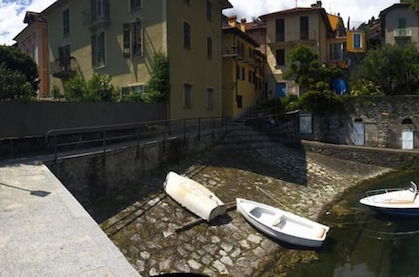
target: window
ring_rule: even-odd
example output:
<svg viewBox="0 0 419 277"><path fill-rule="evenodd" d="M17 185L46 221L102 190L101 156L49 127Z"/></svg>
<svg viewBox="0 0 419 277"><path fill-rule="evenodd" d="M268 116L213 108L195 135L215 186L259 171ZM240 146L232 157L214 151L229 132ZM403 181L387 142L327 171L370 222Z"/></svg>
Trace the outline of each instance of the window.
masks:
<svg viewBox="0 0 419 277"><path fill-rule="evenodd" d="M141 9L142 7L142 0L130 0L130 8L131 12L137 11Z"/></svg>
<svg viewBox="0 0 419 277"><path fill-rule="evenodd" d="M184 108L189 109L191 108L191 92L192 86L189 84L184 84L184 95L183 99L184 103Z"/></svg>
<svg viewBox="0 0 419 277"><path fill-rule="evenodd" d="M191 31L190 24L186 22L184 22L183 25L183 34L184 44L184 48L189 49L191 48Z"/></svg>
<svg viewBox="0 0 419 277"><path fill-rule="evenodd" d="M330 58L330 60L335 61L343 61L344 57L344 43L333 43L335 44L330 44L329 52Z"/></svg>
<svg viewBox="0 0 419 277"><path fill-rule="evenodd" d="M109 0L91 0L91 10L92 20L93 22L99 19L109 18Z"/></svg>
<svg viewBox="0 0 419 277"><path fill-rule="evenodd" d="M242 102L243 104L242 97L241 95L237 95L236 100L237 104L237 108L242 108L243 105Z"/></svg>
<svg viewBox="0 0 419 277"><path fill-rule="evenodd" d="M184 0L185 4L190 5L190 0Z"/></svg>
<svg viewBox="0 0 419 277"><path fill-rule="evenodd" d="M405 29L406 27L406 18L399 18L398 21L398 28L401 29Z"/></svg>
<svg viewBox="0 0 419 277"><path fill-rule="evenodd" d="M237 80L240 80L241 79L240 75L241 69L240 71L240 66L236 66L236 76Z"/></svg>
<svg viewBox="0 0 419 277"><path fill-rule="evenodd" d="M245 69L246 68L242 67L242 71L241 76L243 81L246 79L245 76L246 78L245 73Z"/></svg>
<svg viewBox="0 0 419 277"><path fill-rule="evenodd" d="M212 59L212 54L213 56L212 49L212 39L209 37L207 37L207 57L208 59Z"/></svg>
<svg viewBox="0 0 419 277"><path fill-rule="evenodd" d="M121 96L126 96L134 94L143 94L145 91L145 87L142 83L141 85L134 85L123 87L121 89Z"/></svg>
<svg viewBox="0 0 419 277"><path fill-rule="evenodd" d="M284 41L285 39L285 30L284 19L277 19L276 22L276 41Z"/></svg>
<svg viewBox="0 0 419 277"><path fill-rule="evenodd" d="M105 55L106 57L105 48L105 34L106 33L102 32L98 34L96 34L91 36L92 52L92 64L94 67L98 67L106 65L105 64Z"/></svg>
<svg viewBox="0 0 419 277"><path fill-rule="evenodd" d="M63 11L63 32L64 36L68 36L70 33L70 20L69 9L67 9Z"/></svg>
<svg viewBox="0 0 419 277"><path fill-rule="evenodd" d="M128 23L123 25L123 47L124 57L128 58L131 57L138 56L142 56L143 54L142 42L143 38L143 31L142 22L143 21L139 20L133 23Z"/></svg>
<svg viewBox="0 0 419 277"><path fill-rule="evenodd" d="M212 110L213 108L213 98L214 90L212 88L208 88L207 91L207 108L208 110Z"/></svg>
<svg viewBox="0 0 419 277"><path fill-rule="evenodd" d="M353 34L353 46L355 49L359 49L362 48L361 38L361 34Z"/></svg>
<svg viewBox="0 0 419 277"><path fill-rule="evenodd" d="M276 52L276 64L277 66L281 66L285 65L285 50L283 49L277 49Z"/></svg>
<svg viewBox="0 0 419 277"><path fill-rule="evenodd" d="M243 43L239 41L237 43L237 52L238 56L243 57L244 57L244 43Z"/></svg>
<svg viewBox="0 0 419 277"><path fill-rule="evenodd" d="M59 58L60 66L66 69L68 69L70 65L71 49L70 43L62 47L59 47Z"/></svg>
<svg viewBox="0 0 419 277"><path fill-rule="evenodd" d="M309 20L308 16L302 16L304 17L300 17L300 40L308 40L309 38Z"/></svg>
<svg viewBox="0 0 419 277"><path fill-rule="evenodd" d="M207 1L207 19L210 20L211 20L212 16L212 5L210 1L208 0Z"/></svg>

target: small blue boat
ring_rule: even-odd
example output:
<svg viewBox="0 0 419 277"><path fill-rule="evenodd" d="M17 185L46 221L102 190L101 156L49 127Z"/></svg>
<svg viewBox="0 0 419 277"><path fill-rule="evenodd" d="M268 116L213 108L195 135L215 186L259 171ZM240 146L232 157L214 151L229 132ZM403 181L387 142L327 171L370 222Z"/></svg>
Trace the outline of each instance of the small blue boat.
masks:
<svg viewBox="0 0 419 277"><path fill-rule="evenodd" d="M419 204L418 189L416 184L412 181L410 187L403 189L383 189L371 191L366 192L367 197L361 199L360 203L372 209L377 212L391 215L406 216L419 216Z"/></svg>

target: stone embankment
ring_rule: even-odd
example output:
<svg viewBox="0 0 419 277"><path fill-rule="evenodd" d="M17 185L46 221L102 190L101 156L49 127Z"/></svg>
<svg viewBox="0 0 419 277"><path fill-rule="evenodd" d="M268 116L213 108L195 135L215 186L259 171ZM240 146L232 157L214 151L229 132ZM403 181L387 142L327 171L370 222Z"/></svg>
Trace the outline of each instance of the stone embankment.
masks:
<svg viewBox="0 0 419 277"><path fill-rule="evenodd" d="M246 198L284 208L308 218L315 219L321 214L323 207L339 194L363 180L388 172L390 169L332 158L318 154L305 152L302 146L289 147L274 141L264 135L244 126L237 126L224 139L221 143L199 156L189 158L176 165L167 166L166 170L145 176L138 184L146 188L161 186L167 171L172 170L186 175L203 184L213 191L226 203L234 202L236 197ZM226 274L232 276L253 276L284 246L274 241L255 230L235 211L231 211L225 216L210 224L202 224L179 233L174 230L196 218L185 210L162 192L136 202L102 223L102 227L141 275L148 276L168 272L196 272L214 276Z"/></svg>

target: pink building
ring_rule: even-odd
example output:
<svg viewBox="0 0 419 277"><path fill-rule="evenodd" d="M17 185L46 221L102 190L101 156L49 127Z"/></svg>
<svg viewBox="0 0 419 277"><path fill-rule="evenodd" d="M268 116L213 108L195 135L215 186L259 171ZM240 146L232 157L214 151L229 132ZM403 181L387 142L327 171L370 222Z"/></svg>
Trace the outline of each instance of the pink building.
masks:
<svg viewBox="0 0 419 277"><path fill-rule="evenodd" d="M14 39L17 43L17 47L22 51L32 57L38 66L39 78L39 85L38 98L43 98L48 96L49 87L48 80L48 70L47 25L46 21L39 13L33 12L28 11L25 16L24 23L28 24Z"/></svg>

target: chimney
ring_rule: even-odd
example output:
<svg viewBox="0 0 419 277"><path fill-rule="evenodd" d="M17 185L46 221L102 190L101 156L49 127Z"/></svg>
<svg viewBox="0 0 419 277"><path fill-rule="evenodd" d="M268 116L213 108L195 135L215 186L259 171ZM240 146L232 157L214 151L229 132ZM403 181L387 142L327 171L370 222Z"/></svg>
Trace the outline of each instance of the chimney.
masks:
<svg viewBox="0 0 419 277"><path fill-rule="evenodd" d="M236 27L236 25L237 21L236 23L237 17L235 16L229 16L227 19L227 21L228 25L232 27Z"/></svg>
<svg viewBox="0 0 419 277"><path fill-rule="evenodd" d="M246 18L242 18L240 22L240 28L242 32L246 32L246 22L247 22Z"/></svg>
<svg viewBox="0 0 419 277"><path fill-rule="evenodd" d="M349 31L350 29L350 17L348 17L347 28Z"/></svg>
<svg viewBox="0 0 419 277"><path fill-rule="evenodd" d="M313 8L321 8L322 6L322 1L318 1L310 6Z"/></svg>

